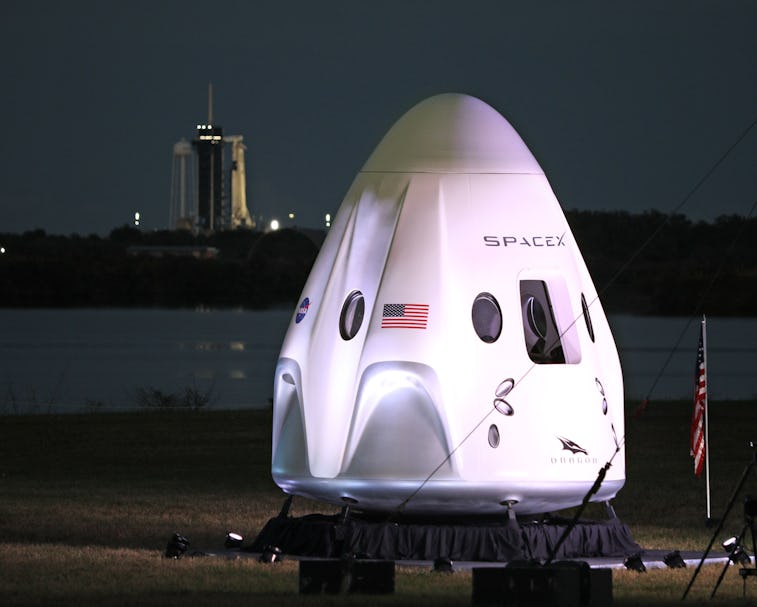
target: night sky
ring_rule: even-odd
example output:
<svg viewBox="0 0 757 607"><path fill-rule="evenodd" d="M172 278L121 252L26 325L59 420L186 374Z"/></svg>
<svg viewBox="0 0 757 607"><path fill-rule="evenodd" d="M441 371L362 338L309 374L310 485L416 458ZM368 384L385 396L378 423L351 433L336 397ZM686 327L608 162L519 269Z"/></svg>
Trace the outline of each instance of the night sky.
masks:
<svg viewBox="0 0 757 607"><path fill-rule="evenodd" d="M214 120L228 134L243 134L247 143L248 205L252 213L272 220L294 210L298 226L321 226L324 213L336 211L354 177L384 133L405 111L426 97L446 91L477 95L509 119L542 165L564 209L672 211L757 118L757 1L515 2L384 0L377 2L131 1L127 2L4 0L0 5L0 114L3 118L0 169L0 233L40 228L57 234L105 234L141 213L145 230L167 228L173 144L207 120L207 85L214 83ZM682 210L693 219L711 219L725 213L746 214L757 198L757 130L755 126Z"/></svg>

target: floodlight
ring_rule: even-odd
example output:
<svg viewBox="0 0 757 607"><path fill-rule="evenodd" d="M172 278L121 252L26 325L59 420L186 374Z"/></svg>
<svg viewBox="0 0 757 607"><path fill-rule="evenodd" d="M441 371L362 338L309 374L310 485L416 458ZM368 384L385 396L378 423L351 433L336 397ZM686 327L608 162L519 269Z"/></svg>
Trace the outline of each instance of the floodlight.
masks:
<svg viewBox="0 0 757 607"><path fill-rule="evenodd" d="M674 550L676 551L671 552L664 557L663 562L670 568L685 568L686 564L681 556L679 550Z"/></svg>
<svg viewBox="0 0 757 607"><path fill-rule="evenodd" d="M731 554L729 558L735 564L741 564L742 566L746 566L751 565L751 558L743 547L739 546Z"/></svg>
<svg viewBox="0 0 757 607"><path fill-rule="evenodd" d="M646 567L643 562L639 554L636 554L625 559L624 563L623 563L626 569L636 571L640 573L646 572Z"/></svg>
<svg viewBox="0 0 757 607"><path fill-rule="evenodd" d="M225 548L230 549L241 548L243 541L243 536L239 534L232 532L227 532L224 544Z"/></svg>
<svg viewBox="0 0 757 607"><path fill-rule="evenodd" d="M729 560L735 564L738 563L742 565L751 565L751 560L747 552L738 542L739 538L735 537L729 538L722 543L723 548L729 553Z"/></svg>
<svg viewBox="0 0 757 607"><path fill-rule="evenodd" d="M743 547L739 546L731 553L729 558L734 564L738 563L744 566L751 565L751 558Z"/></svg>
<svg viewBox="0 0 757 607"><path fill-rule="evenodd" d="M188 539L177 532L172 537L167 544L165 556L167 558L180 559L188 548L190 543Z"/></svg>
<svg viewBox="0 0 757 607"><path fill-rule="evenodd" d="M738 546L738 538L734 536L723 541L722 544L723 549L730 553Z"/></svg>
<svg viewBox="0 0 757 607"><path fill-rule="evenodd" d="M283 555L282 551L279 547L271 545L267 545L264 549L259 558L258 561L262 563L267 563L272 564L283 560Z"/></svg>

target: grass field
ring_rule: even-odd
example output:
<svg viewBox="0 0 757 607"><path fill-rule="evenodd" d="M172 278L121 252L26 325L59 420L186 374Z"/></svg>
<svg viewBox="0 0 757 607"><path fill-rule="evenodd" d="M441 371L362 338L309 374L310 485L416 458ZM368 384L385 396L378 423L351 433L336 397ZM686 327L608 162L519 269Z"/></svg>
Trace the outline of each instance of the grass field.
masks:
<svg viewBox="0 0 757 607"><path fill-rule="evenodd" d="M129 605L209 604L330 605L365 603L399 605L470 605L471 575L464 571L449 576L412 568L398 568L395 594L383 597L337 596L300 597L297 593L298 566L293 560L274 565L259 564L252 559L187 558L176 561L163 558L166 543L175 530L190 538L193 548L220 549L226 530L236 530L251 539L280 508L284 498L270 479L270 411L251 412L176 411L143 413L0 417L0 605ZM618 515L629 525L637 542L647 549L705 549L713 531L705 527L705 481L694 477L687 446L691 409L689 402L652 404L644 416L627 420L627 484L614 503ZM757 403L712 403L710 417L713 515L720 516L744 468L755 457L747 442L757 439ZM644 574L621 570L613 571L615 605L677 605L694 569L651 570ZM744 605L741 581L734 566L730 568L714 602L720 605ZM714 604L707 598L722 567L705 567L685 604ZM717 541L738 533L743 525L740 500ZM331 511L322 505L296 499L293 515ZM750 580L746 595L757 604L757 580ZM748 480L745 492L757 495L756 473Z"/></svg>

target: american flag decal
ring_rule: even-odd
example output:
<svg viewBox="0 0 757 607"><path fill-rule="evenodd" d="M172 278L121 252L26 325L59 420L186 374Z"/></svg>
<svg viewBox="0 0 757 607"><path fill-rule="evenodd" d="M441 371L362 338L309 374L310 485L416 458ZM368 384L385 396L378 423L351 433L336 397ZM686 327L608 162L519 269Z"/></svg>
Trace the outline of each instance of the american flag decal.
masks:
<svg viewBox="0 0 757 607"><path fill-rule="evenodd" d="M429 306L428 304L384 304L381 324L381 328L397 328L426 329L427 325Z"/></svg>

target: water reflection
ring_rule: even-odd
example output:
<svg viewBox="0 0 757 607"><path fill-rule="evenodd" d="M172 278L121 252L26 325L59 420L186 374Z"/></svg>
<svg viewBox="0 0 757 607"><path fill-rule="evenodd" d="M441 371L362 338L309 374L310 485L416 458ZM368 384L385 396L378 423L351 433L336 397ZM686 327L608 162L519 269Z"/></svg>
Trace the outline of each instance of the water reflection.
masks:
<svg viewBox="0 0 757 607"><path fill-rule="evenodd" d="M623 369L626 398L640 399L649 395L652 399L693 398L696 352L699 333L699 321L684 318L640 317L625 315L610 315L608 319L617 343ZM753 371L757 365L757 318L714 318L707 318L708 356L708 389L711 400L757 399L757 374ZM677 342L678 348L673 350Z"/></svg>
<svg viewBox="0 0 757 607"><path fill-rule="evenodd" d="M237 341L226 342L206 341L202 341L198 342L183 342L178 345L179 350L200 351L221 351L225 350L239 352L244 352L247 348L245 342Z"/></svg>
<svg viewBox="0 0 757 607"><path fill-rule="evenodd" d="M273 373L279 349L292 311L280 310L255 312L236 310L197 311L185 310L76 309L72 310L0 310L0 414L31 410L81 411L90 403L98 403L110 409L135 409L139 400L135 395L151 390L164 395L179 394L188 388L212 395L213 406L217 408L267 407L272 394Z"/></svg>
<svg viewBox="0 0 757 607"><path fill-rule="evenodd" d="M189 388L212 393L216 408L267 407L272 396L275 362L293 311L230 311L77 309L73 310L0 310L0 414L27 411L81 411L89 408L129 409L135 407L135 396L140 390L153 389L165 394L179 393ZM709 318L708 323L708 376L711 400L757 398L757 319ZM640 399L646 396L688 321L680 318L645 318L612 314L609 319L619 348L627 399ZM696 320L687 329L650 397L657 399L692 398L698 327Z"/></svg>

